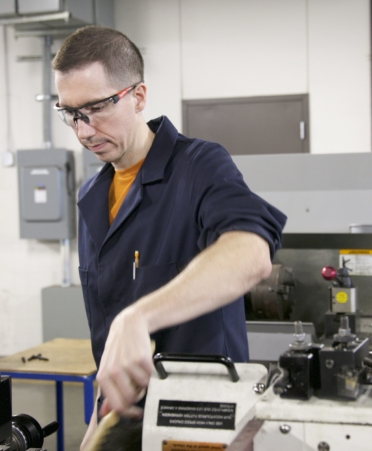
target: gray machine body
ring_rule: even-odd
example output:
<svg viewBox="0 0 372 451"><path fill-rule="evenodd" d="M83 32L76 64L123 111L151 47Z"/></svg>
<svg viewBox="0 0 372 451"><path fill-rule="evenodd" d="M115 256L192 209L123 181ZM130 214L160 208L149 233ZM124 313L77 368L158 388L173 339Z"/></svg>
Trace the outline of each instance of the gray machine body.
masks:
<svg viewBox="0 0 372 451"><path fill-rule="evenodd" d="M370 206L372 202L372 154L368 153L338 154L293 154L271 155L234 155L233 159L249 187L256 193L286 214L288 218L284 234L327 234L349 233L350 226L357 224L367 225L372 223L372 210Z"/></svg>
<svg viewBox="0 0 372 451"><path fill-rule="evenodd" d="M21 150L17 151L19 190L20 225L20 237L25 239L56 240L74 238L76 231L75 166L73 152L65 149L38 149L36 150Z"/></svg>
<svg viewBox="0 0 372 451"><path fill-rule="evenodd" d="M85 339L90 339L90 334L86 312L84 307L84 303L81 286L71 286L67 287L53 286L46 287L41 290L42 308L43 342L58 338Z"/></svg>

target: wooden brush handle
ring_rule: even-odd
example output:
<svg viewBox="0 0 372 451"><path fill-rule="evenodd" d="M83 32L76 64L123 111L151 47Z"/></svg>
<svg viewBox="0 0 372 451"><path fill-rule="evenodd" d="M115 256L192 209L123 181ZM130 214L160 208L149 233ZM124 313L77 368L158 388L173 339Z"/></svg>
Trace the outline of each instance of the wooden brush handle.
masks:
<svg viewBox="0 0 372 451"><path fill-rule="evenodd" d="M102 418L92 436L92 437L84 451L103 451L102 444L107 436L114 427L120 420L120 416L116 412L112 411L106 415ZM155 343L152 339L151 342L152 353L156 352L155 351ZM145 395L146 390L142 388L140 399Z"/></svg>
<svg viewBox="0 0 372 451"><path fill-rule="evenodd" d="M88 444L87 448L83 451L102 451L101 444L105 437L109 432L108 432L119 420L119 416L116 412L112 411L102 418L102 419L99 423L91 439Z"/></svg>

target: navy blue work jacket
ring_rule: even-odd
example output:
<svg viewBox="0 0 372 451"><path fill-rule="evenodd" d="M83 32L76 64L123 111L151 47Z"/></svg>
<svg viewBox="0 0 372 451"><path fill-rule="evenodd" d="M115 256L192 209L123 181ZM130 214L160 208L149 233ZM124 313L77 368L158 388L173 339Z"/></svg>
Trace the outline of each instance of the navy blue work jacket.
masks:
<svg viewBox="0 0 372 451"><path fill-rule="evenodd" d="M198 253L217 240L222 233L234 230L241 230L256 233L269 242L272 257L281 242L281 234L286 218L282 213L250 191L227 151L219 144L183 137L165 116L147 123L156 136L141 168L110 227L108 209L108 193L114 172L113 166L107 163L100 172L82 186L79 193L79 269L86 310L91 333L93 354L98 367L111 322L120 311L140 298L162 286L176 276ZM193 320L165 330L159 331L152 336L156 342L156 352L168 352L227 355L237 362L248 361L248 348L243 297L224 307ZM135 251L139 251L139 266L133 279L133 264Z"/></svg>

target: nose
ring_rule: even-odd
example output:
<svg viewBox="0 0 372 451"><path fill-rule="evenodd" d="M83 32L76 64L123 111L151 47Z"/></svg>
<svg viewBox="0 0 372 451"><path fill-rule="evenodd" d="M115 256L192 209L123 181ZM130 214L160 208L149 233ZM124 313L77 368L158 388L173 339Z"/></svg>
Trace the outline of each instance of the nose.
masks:
<svg viewBox="0 0 372 451"><path fill-rule="evenodd" d="M76 126L74 129L79 140L84 139L88 139L92 137L96 134L96 129L89 124L82 120L82 119L78 118L77 120L76 118Z"/></svg>

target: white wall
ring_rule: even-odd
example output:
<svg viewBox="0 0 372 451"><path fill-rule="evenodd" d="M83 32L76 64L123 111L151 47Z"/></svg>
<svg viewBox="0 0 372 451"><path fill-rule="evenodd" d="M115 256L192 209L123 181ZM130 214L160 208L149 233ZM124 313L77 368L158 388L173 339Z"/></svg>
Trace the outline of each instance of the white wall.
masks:
<svg viewBox="0 0 372 451"><path fill-rule="evenodd" d="M127 34L143 50L146 68L145 78L148 85L148 104L145 111L146 120L165 113L181 130L181 100L188 99L308 93L310 97L311 153L338 153L367 152L371 151L369 0L115 0L115 27ZM0 355L8 354L40 343L42 339L40 290L44 287L59 284L61 279L59 244L19 239L17 178L16 167L6 168L0 166L0 204L3 210L0 225ZM16 56L42 54L41 38L14 38L13 29L8 29L8 40L10 75L10 94L11 150L40 148L43 140L41 106L33 100L41 90L41 63L16 63ZM78 183L81 179L80 149L71 131L53 115L52 129L54 145L76 151ZM2 76L0 79L0 153L6 149L6 94ZM78 285L76 243L72 242L72 282ZM4 53L0 34L0 74L4 74Z"/></svg>
<svg viewBox="0 0 372 451"><path fill-rule="evenodd" d="M369 11L369 1L365 0L350 1L346 0L309 0L308 17L309 26L308 49L308 81L310 101L311 153L338 153L371 152L371 89Z"/></svg>
<svg viewBox="0 0 372 451"><path fill-rule="evenodd" d="M4 355L36 345L42 341L41 288L61 283L62 271L59 242L44 242L33 240L20 240L19 235L19 225L17 170L16 166L5 168L0 165L0 201L1 209L0 232L0 355ZM43 50L43 41L39 38L23 38L15 39L13 28L8 28L7 33L8 49L10 112L6 110L6 95L4 71L4 38L2 26L0 29L0 122L0 157L7 147L11 150L42 148L43 140L42 107L34 98L42 92L42 62L16 62L17 57L24 56L41 55ZM55 146L65 147L74 150L78 156L80 151L72 132L57 118L53 116L53 136ZM75 239L72 245L72 283L78 283L76 245ZM7 139L7 126L8 119L11 127L10 140Z"/></svg>
<svg viewBox="0 0 372 451"><path fill-rule="evenodd" d="M302 93L307 91L307 84L306 19L306 0L284 0L244 1L204 0L200 3L193 1L182 2L181 18L182 38L182 54L184 81L184 98L189 99L201 98L276 95L292 93Z"/></svg>
<svg viewBox="0 0 372 451"><path fill-rule="evenodd" d="M192 99L308 93L310 98L310 141L311 153L371 152L371 118L369 0L155 0L116 0L116 27L133 39L145 52L146 80L149 85L149 105L145 113L148 118L162 114L168 114L181 130L181 99Z"/></svg>
<svg viewBox="0 0 372 451"><path fill-rule="evenodd" d="M157 0L152 2L148 0L138 0L134 1L126 0L116 0L115 4L116 8L115 20L116 28L125 33L142 51L145 63L145 80L148 86L148 100L144 115L149 120L164 114L168 116L174 122L176 126L180 128L181 120L182 77L180 29L179 17L181 3L176 0Z"/></svg>

